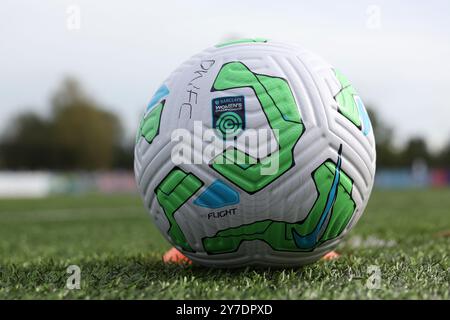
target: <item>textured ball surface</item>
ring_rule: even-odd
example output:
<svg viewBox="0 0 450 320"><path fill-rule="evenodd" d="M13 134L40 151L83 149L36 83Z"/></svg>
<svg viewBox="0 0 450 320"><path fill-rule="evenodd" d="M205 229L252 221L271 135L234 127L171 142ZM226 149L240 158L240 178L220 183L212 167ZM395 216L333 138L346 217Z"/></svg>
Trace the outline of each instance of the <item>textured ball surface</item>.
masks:
<svg viewBox="0 0 450 320"><path fill-rule="evenodd" d="M166 79L150 101L141 120L136 139L135 154L135 172L137 184L145 205L164 236L178 249L195 262L208 266L231 267L250 265L277 266L295 266L314 262L333 249L358 220L365 209L373 184L375 169L375 144L371 125L362 101L351 83L337 70L317 56L295 45L256 39L222 44L208 49L186 61Z"/></svg>

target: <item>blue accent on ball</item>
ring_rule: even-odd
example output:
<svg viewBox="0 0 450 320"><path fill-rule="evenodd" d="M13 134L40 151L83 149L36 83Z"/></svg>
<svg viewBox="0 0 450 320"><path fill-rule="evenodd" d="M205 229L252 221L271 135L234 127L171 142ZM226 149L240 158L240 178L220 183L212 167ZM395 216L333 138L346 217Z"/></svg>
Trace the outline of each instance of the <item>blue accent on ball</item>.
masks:
<svg viewBox="0 0 450 320"><path fill-rule="evenodd" d="M196 199L195 199L193 203L198 206L214 209L230 205L238 204L240 200L239 193L229 186L220 180L216 180Z"/></svg>
<svg viewBox="0 0 450 320"><path fill-rule="evenodd" d="M338 154L338 160L335 168L334 177L331 188L329 192L327 200L325 209L322 213L319 221L312 233L304 236L300 235L295 229L292 229L293 236L296 246L301 249L306 250L311 250L315 247L320 236L326 228L328 224L331 213L332 208L336 199L340 178L340 173L342 160L341 156L342 150L342 146L341 144Z"/></svg>
<svg viewBox="0 0 450 320"><path fill-rule="evenodd" d="M146 110L147 112L159 103L161 99L169 94L169 90L166 85L163 84L155 93L148 105Z"/></svg>
<svg viewBox="0 0 450 320"><path fill-rule="evenodd" d="M361 98L358 96L354 96L354 99L358 108L358 111L363 125L362 128L363 133L366 137L370 132L372 127L371 124L368 114L364 105Z"/></svg>

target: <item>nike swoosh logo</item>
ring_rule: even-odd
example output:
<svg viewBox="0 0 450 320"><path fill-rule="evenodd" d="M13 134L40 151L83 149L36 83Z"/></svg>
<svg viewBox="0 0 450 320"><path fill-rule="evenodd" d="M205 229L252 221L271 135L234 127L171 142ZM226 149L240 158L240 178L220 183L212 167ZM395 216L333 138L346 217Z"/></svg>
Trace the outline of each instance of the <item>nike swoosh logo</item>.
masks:
<svg viewBox="0 0 450 320"><path fill-rule="evenodd" d="M314 248L318 240L322 230L325 230L328 225L330 219L329 218L333 206L337 196L337 192L339 184L342 158L341 159L342 149L342 145L341 143L338 153L338 158L335 170L334 177L328 196L325 208L321 215L320 219L317 225L314 230L310 234L303 236L298 233L294 228L292 229L293 237L296 245L299 249L306 250L310 250Z"/></svg>

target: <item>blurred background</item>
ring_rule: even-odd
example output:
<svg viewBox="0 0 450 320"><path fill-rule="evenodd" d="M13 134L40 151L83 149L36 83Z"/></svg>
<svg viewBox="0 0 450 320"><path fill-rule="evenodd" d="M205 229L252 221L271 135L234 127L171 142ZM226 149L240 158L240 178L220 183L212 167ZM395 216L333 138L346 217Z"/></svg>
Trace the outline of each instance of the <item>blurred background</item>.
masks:
<svg viewBox="0 0 450 320"><path fill-rule="evenodd" d="M356 87L369 109L377 141L377 188L400 188L442 187L450 185L450 110L447 94L450 88L450 21L447 16L450 9L449 2L436 0L426 3L379 1L314 1L230 1L224 2L202 1L159 1L149 5L148 1L119 2L74 0L70 1L52 0L41 1L3 0L0 9L0 197L45 197L52 194L105 193L135 193L135 188L132 170L134 137L141 113L152 94L169 73L187 58L206 47L229 39L259 37L296 42L317 53L344 72Z"/></svg>
<svg viewBox="0 0 450 320"><path fill-rule="evenodd" d="M344 0L340 1L256 0L243 1L179 0L150 1L62 0L2 0L0 4L0 299L23 298L163 298L268 299L328 298L349 299L449 298L450 242L450 103L447 95L450 91L450 2L445 0L413 1ZM133 172L133 146L139 119L149 100L164 79L183 61L205 48L227 40L257 37L299 43L339 68L351 81L369 109L377 144L377 170L375 188L361 221L336 250L343 255L337 262L315 264L295 273L224 272L171 268L161 263L161 257L170 246L153 224L136 191ZM81 291L66 286L67 267L74 265L82 268ZM364 285L370 268L376 266L382 274L381 289L369 290Z"/></svg>

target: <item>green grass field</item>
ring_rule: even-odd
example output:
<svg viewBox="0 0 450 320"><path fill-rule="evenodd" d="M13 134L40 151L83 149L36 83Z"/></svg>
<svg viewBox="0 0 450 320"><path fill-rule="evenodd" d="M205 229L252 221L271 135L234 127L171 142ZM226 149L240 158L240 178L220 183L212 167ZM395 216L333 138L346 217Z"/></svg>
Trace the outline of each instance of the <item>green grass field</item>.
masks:
<svg viewBox="0 0 450 320"><path fill-rule="evenodd" d="M259 269L218 270L199 267L166 266L161 261L161 256L169 246L152 224L138 196L101 196L97 195L62 197L33 200L0 200L0 299L34 298L43 299L63 298L186 299L381 299L389 298L450 299L450 189L443 190L375 191L367 209L357 226L347 237L337 250L343 255L336 261L322 261L302 268L269 270ZM81 267L81 290L66 289L66 267L73 264ZM378 266L381 276L378 289L368 288L370 266Z"/></svg>

